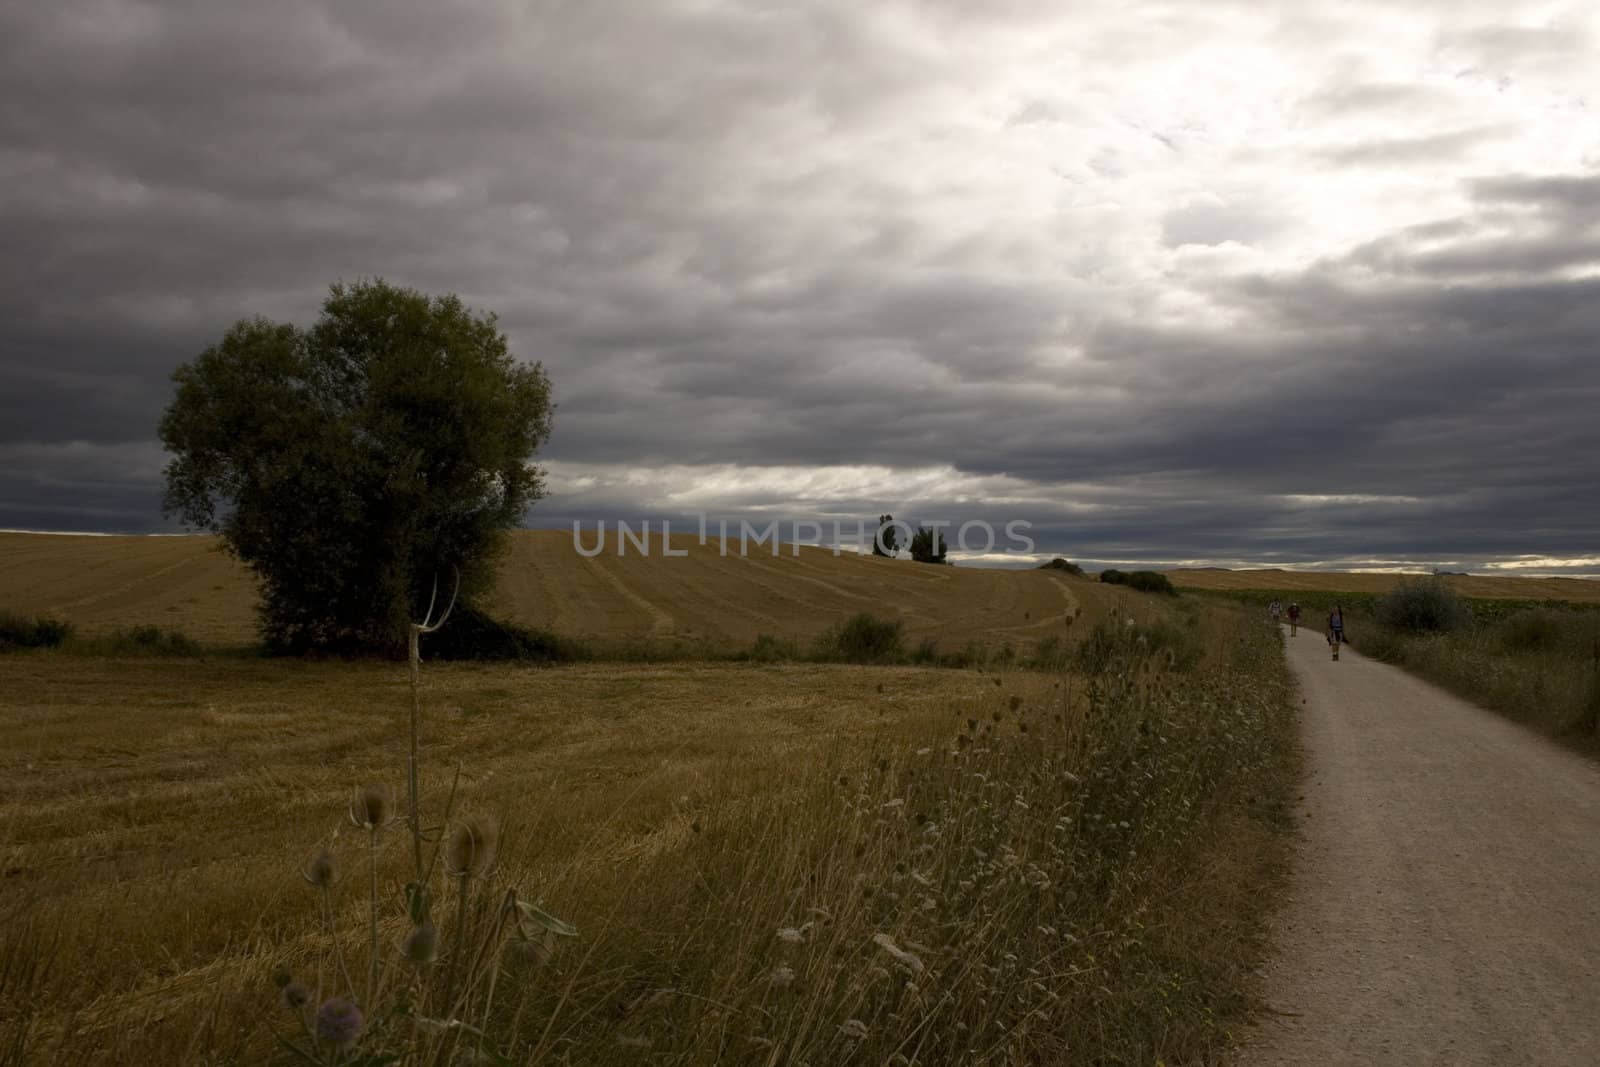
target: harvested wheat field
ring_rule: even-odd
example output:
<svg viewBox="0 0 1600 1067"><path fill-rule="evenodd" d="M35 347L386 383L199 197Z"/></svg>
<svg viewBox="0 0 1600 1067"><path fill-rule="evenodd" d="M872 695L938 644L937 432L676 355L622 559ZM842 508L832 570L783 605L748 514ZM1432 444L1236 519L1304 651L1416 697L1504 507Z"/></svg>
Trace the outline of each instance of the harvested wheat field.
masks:
<svg viewBox="0 0 1600 1067"><path fill-rule="evenodd" d="M0 666L0 1064L291 1063L529 1063L1029 1062L1211 1060L1233 1044L1263 950L1262 901L1283 870L1292 722L1278 639L1252 614L1224 605L1178 606L1125 592L1138 622L1101 627L1086 672L706 663L537 666L423 663L420 688L420 817L428 874L438 944L421 963L404 883L413 877L414 839L400 815L353 824L352 789L379 789L385 814L405 805L411 688L404 664L247 658L107 658L63 649L6 653ZM370 1012L359 1060L299 1028L290 993L318 1002L346 989ZM509 899L550 912L542 941L506 937L501 924ZM492 818L489 851L456 855L463 827ZM1204 627L1173 627L1180 611L1204 612Z"/></svg>
<svg viewBox="0 0 1600 1067"><path fill-rule="evenodd" d="M49 951L31 989L35 1049L67 1048L112 1062L181 1062L160 1057L220 1025L206 1040L227 1043L274 1008L271 973L306 950L316 910L298 869L318 845L339 833L347 791L356 783L400 780L408 692L405 671L393 666L221 661L198 667L157 660L108 661L43 655L7 657L0 703L0 850L4 856L0 922L14 935L19 916L40 916L29 936ZM616 872L654 852L676 847L708 806L744 792L794 758L951 722L1002 703L990 677L973 672L847 667L750 669L721 666L527 668L429 665L424 788L439 810L459 765L461 808L497 812L509 838L528 842L501 861L530 869L529 885L570 914L584 889L579 872ZM1016 675L1002 691L1038 700L1044 676ZM384 848L383 867L399 876L409 858L398 835Z"/></svg>
<svg viewBox="0 0 1600 1067"><path fill-rule="evenodd" d="M1206 590L1269 590L1368 593L1384 593L1403 582L1429 576L1418 574L1290 571L1278 569L1238 570L1204 568L1170 570L1165 572L1174 585L1183 589ZM1574 578L1537 578L1502 576L1446 575L1443 579L1461 596L1478 599L1534 600L1563 600L1577 602L1600 602L1600 581Z"/></svg>
<svg viewBox="0 0 1600 1067"><path fill-rule="evenodd" d="M806 640L858 611L903 620L908 639L932 638L951 650L974 640L987 647L1028 647L1044 636L1066 637L1065 616L1078 612L1082 631L1128 594L1054 572L934 566L808 548L772 555L769 546L756 546L744 557L677 536L673 548L688 551L687 557L662 558L658 536L647 558L628 545L628 555L618 557L614 538L601 556L586 559L575 551L569 531L513 531L491 607L508 619L574 636L614 642L671 641L746 646L759 634ZM103 537L0 533L0 608L63 617L86 633L142 624L175 629L208 645L244 645L255 641L253 578L209 536Z"/></svg>

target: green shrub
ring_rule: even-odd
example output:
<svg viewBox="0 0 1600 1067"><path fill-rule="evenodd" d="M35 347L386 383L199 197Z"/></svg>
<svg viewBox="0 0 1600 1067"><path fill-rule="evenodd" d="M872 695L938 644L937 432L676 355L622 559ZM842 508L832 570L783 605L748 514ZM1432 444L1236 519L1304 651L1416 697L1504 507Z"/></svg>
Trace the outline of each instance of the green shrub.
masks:
<svg viewBox="0 0 1600 1067"><path fill-rule="evenodd" d="M1118 657L1132 650L1132 639L1131 630L1122 619L1114 618L1101 620L1077 646L1074 657L1076 666L1085 673L1100 674L1107 672Z"/></svg>
<svg viewBox="0 0 1600 1067"><path fill-rule="evenodd" d="M198 643L177 630L163 630L154 626L143 626L131 629L122 634L113 635L113 642L123 637L133 650L155 655L199 656L202 650Z"/></svg>
<svg viewBox="0 0 1600 1067"><path fill-rule="evenodd" d="M1129 587L1141 592L1156 593L1166 595L1176 595L1176 590L1166 575L1155 571L1142 570L1128 573L1126 577L1126 583Z"/></svg>
<svg viewBox="0 0 1600 1067"><path fill-rule="evenodd" d="M1176 595L1176 590L1166 575L1155 571L1145 570L1126 572L1116 569L1108 569L1100 573L1099 580L1108 584L1125 585L1137 591L1172 595Z"/></svg>
<svg viewBox="0 0 1600 1067"><path fill-rule="evenodd" d="M151 656L198 657L203 654L202 645L177 630L165 630L152 625L137 627L72 638L65 646L65 650L74 654L97 656Z"/></svg>
<svg viewBox="0 0 1600 1067"><path fill-rule="evenodd" d="M74 632L72 623L43 616L26 616L6 611L0 611L0 652L18 648L46 648L59 646Z"/></svg>
<svg viewBox="0 0 1600 1067"><path fill-rule="evenodd" d="M429 657L436 660L570 662L586 658L585 651L578 642L546 631L495 619L475 607L458 605L444 628L429 637Z"/></svg>
<svg viewBox="0 0 1600 1067"><path fill-rule="evenodd" d="M816 651L818 659L856 663L883 663L903 658L902 635L903 624L901 620L881 620L867 613L859 613L836 625L819 638Z"/></svg>
<svg viewBox="0 0 1600 1067"><path fill-rule="evenodd" d="M792 639L763 633L758 635L752 647L742 658L756 662L773 662L794 661L803 658L799 645Z"/></svg>
<svg viewBox="0 0 1600 1067"><path fill-rule="evenodd" d="M1197 620L1190 620L1188 625L1159 620L1135 630L1135 638L1144 637L1152 654L1165 654L1169 668L1186 672L1200 662L1203 652L1196 628Z"/></svg>
<svg viewBox="0 0 1600 1067"><path fill-rule="evenodd" d="M1188 670L1200 662L1204 651L1193 627L1160 620L1144 625L1135 624L1132 619L1114 617L1098 623L1075 649L1073 660L1078 669L1089 674L1102 674L1144 659L1165 663L1169 670Z"/></svg>
<svg viewBox="0 0 1600 1067"><path fill-rule="evenodd" d="M1505 619L1498 625L1497 630L1501 643L1508 651L1541 651L1556 648L1571 629L1574 621L1572 613L1555 611L1547 608L1536 608L1520 612Z"/></svg>
<svg viewBox="0 0 1600 1067"><path fill-rule="evenodd" d="M1033 654L1026 661L1026 665L1036 669L1047 670L1061 670L1067 666L1071 658L1071 652L1059 636L1051 635L1037 641Z"/></svg>
<svg viewBox="0 0 1600 1067"><path fill-rule="evenodd" d="M935 665L941 663L941 657L936 640L930 637L922 639L911 655L911 662L920 665Z"/></svg>
<svg viewBox="0 0 1600 1067"><path fill-rule="evenodd" d="M939 657L939 665L951 668L984 668L988 663L991 656L986 646L975 640L970 640L964 648L952 653L942 653Z"/></svg>
<svg viewBox="0 0 1600 1067"><path fill-rule="evenodd" d="M1472 613L1463 600L1440 578L1432 577L1402 583L1378 599L1374 609L1375 618L1381 624L1406 633L1447 632L1468 626L1472 621Z"/></svg>
<svg viewBox="0 0 1600 1067"><path fill-rule="evenodd" d="M1406 660L1407 646L1405 638L1396 631L1379 627L1372 627L1362 630L1357 648L1365 655L1386 662L1404 665Z"/></svg>
<svg viewBox="0 0 1600 1067"><path fill-rule="evenodd" d="M1040 565L1039 569L1063 571L1075 576L1084 576L1085 572L1082 567L1061 557L1056 557L1048 562Z"/></svg>

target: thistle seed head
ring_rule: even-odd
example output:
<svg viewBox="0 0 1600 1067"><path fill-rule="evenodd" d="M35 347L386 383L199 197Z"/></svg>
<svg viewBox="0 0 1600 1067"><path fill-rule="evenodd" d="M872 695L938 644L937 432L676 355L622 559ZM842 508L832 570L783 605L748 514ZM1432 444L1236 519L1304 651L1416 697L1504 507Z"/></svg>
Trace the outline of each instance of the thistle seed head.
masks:
<svg viewBox="0 0 1600 1067"><path fill-rule="evenodd" d="M493 859L497 842L497 825L491 817L475 815L462 820L453 830L446 845L445 862L447 874L458 877L473 877L481 875L489 866Z"/></svg>
<svg viewBox="0 0 1600 1067"><path fill-rule="evenodd" d="M393 793L385 786L368 785L354 788L349 810L350 821L355 827L373 831L382 828L394 814Z"/></svg>
<svg viewBox="0 0 1600 1067"><path fill-rule="evenodd" d="M437 932L432 923L425 923L413 928L401 944L401 954L404 959L417 965L427 965L435 960L437 953Z"/></svg>
<svg viewBox="0 0 1600 1067"><path fill-rule="evenodd" d="M308 988L301 982L292 979L283 985L280 995L284 1007L291 1011L301 1011L309 1001L311 995Z"/></svg>
<svg viewBox="0 0 1600 1067"><path fill-rule="evenodd" d="M359 1008L351 1001L343 997L331 999L323 1003L316 1013L315 1028L318 1040L341 1050L349 1049L358 1041L364 1029L364 1018Z"/></svg>
<svg viewBox="0 0 1600 1067"><path fill-rule="evenodd" d="M537 968L547 966L553 957L552 938L548 935L543 938L535 939L514 939L510 946L513 959L529 966Z"/></svg>
<svg viewBox="0 0 1600 1067"><path fill-rule="evenodd" d="M308 883L319 889L328 889L333 885L337 877L337 864L331 851L323 847L307 864L303 871L303 876Z"/></svg>

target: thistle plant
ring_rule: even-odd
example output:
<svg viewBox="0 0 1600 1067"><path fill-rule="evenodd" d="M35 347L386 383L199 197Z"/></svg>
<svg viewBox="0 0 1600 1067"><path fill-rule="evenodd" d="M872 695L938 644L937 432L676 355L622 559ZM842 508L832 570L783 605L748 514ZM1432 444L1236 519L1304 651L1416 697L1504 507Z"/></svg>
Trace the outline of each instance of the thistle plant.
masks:
<svg viewBox="0 0 1600 1067"><path fill-rule="evenodd" d="M367 988L369 1001L375 997L378 981L378 835L390 818L393 807L392 795L385 786L358 787L353 794L349 811L350 820L353 826L367 831L368 841L370 885L370 909L369 978Z"/></svg>
<svg viewBox="0 0 1600 1067"><path fill-rule="evenodd" d="M459 573L455 592L437 618L437 580L422 621L409 623L408 653L411 694L406 807L399 821L410 838L413 874L400 893L408 932L384 951L380 869L387 831L397 822L394 794L384 783L355 786L347 803L347 821L364 839L367 873L367 971L361 988L353 981L336 918L334 892L345 880L332 847L321 847L304 865L301 874L318 896L320 915L335 963L332 991L281 970L275 977L281 1003L300 1022L299 1036L279 1040L297 1062L331 1065L448 1061L460 1053L473 1062L512 1063L491 1035L494 1028L493 1000L506 945L515 946L514 958L548 960L558 938L577 936L576 929L519 897L515 887L501 893L488 928L474 927L474 896L487 899L499 842L498 822L489 814L455 815L459 770L438 826L423 823L419 745L423 711L420 690L421 638L446 624L459 591ZM437 872L456 896L454 918L447 928L450 947L440 968L440 932L433 914L437 897L431 886Z"/></svg>

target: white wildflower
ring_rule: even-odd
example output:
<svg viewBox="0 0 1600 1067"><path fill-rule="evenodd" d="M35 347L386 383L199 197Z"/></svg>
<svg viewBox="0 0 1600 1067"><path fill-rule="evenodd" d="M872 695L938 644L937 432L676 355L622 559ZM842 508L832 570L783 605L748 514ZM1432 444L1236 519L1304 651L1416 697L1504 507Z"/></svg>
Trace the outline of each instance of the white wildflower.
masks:
<svg viewBox="0 0 1600 1067"><path fill-rule="evenodd" d="M895 960L915 973L923 972L924 966L920 958L913 953L900 948L889 935L881 932L874 935L872 940Z"/></svg>
<svg viewBox="0 0 1600 1067"><path fill-rule="evenodd" d="M777 932L777 936L780 941L791 944L798 944L804 942L810 929L814 924L809 922L800 927L792 927L780 928Z"/></svg>

